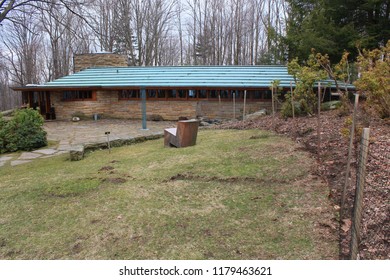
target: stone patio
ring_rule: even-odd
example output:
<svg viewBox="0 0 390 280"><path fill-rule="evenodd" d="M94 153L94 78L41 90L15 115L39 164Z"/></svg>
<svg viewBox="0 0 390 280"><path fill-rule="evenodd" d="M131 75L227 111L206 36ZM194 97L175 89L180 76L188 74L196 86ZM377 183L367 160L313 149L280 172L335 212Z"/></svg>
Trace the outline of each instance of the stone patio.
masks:
<svg viewBox="0 0 390 280"><path fill-rule="evenodd" d="M165 128L175 127L177 122L147 122L147 129L143 131L141 120L106 119L95 121L81 121L77 122L65 121L48 121L44 123L44 128L47 133L47 137L48 141L55 141L59 144L49 148L45 148L29 152L24 152L17 156L13 154L0 156L0 167L4 166L9 163L12 166L27 163L40 158L45 158L67 153L75 146L88 144L101 143L108 141L105 132L110 132L109 137L111 141L119 139L127 139L133 137L147 136L154 135L158 133L162 134Z"/></svg>

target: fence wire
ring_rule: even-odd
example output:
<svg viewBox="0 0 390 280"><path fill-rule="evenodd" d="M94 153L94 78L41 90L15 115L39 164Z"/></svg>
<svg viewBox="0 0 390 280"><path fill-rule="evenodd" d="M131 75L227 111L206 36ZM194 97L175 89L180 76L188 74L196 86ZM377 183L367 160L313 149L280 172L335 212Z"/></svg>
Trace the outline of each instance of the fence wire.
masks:
<svg viewBox="0 0 390 280"><path fill-rule="evenodd" d="M361 239L361 224L363 212L363 196L366 174L366 166L368 157L369 143L369 128L365 128L364 127L360 145L360 150L358 162L358 166L356 176L356 185L352 220L351 234L350 257L352 259L357 259L359 252L359 243Z"/></svg>

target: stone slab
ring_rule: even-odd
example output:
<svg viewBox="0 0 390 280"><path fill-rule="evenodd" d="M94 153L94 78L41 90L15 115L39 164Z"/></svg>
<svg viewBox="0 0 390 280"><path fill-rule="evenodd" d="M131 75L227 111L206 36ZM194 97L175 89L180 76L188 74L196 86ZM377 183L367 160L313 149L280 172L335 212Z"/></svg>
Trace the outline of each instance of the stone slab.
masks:
<svg viewBox="0 0 390 280"><path fill-rule="evenodd" d="M55 149L42 149L33 151L34 153L38 153L46 155L52 155L56 153L58 151Z"/></svg>
<svg viewBox="0 0 390 280"><path fill-rule="evenodd" d="M22 164L31 162L31 160L13 160L15 161L11 161L11 166L14 166Z"/></svg>
<svg viewBox="0 0 390 280"><path fill-rule="evenodd" d="M4 161L0 161L0 167L4 166L6 162Z"/></svg>
<svg viewBox="0 0 390 280"><path fill-rule="evenodd" d="M67 154L70 152L68 151L57 151L53 154L47 155L45 155L40 158L50 158L56 156L58 156L63 154Z"/></svg>
<svg viewBox="0 0 390 280"><path fill-rule="evenodd" d="M68 151L72 150L72 146L69 144L64 145L66 144L62 145L59 145L58 150L61 151Z"/></svg>
<svg viewBox="0 0 390 280"><path fill-rule="evenodd" d="M19 158L17 159L22 160L27 160L34 159L38 158L42 156L42 154L38 154L33 152L23 152Z"/></svg>
<svg viewBox="0 0 390 280"><path fill-rule="evenodd" d="M0 156L0 162L5 162L12 159L13 157L6 156L2 156L1 158Z"/></svg>

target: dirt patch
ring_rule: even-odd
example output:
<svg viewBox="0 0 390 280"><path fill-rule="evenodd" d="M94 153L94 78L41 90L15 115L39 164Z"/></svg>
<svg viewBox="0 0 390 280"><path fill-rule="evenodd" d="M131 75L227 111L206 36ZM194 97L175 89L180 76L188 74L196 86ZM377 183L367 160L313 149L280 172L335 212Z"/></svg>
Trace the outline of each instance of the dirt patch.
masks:
<svg viewBox="0 0 390 280"><path fill-rule="evenodd" d="M77 240L73 245L72 248L72 252L75 254L80 253L82 250L83 249L82 242L81 240Z"/></svg>
<svg viewBox="0 0 390 280"><path fill-rule="evenodd" d="M178 173L167 180L163 181L165 183L169 181L175 181L180 180L187 181L197 181L208 182L231 183L271 183L269 182L276 183L286 183L290 180L280 179L275 179L271 178L270 180L267 180L263 178L249 177L225 177L209 176L205 176L197 175L189 173Z"/></svg>
<svg viewBox="0 0 390 280"><path fill-rule="evenodd" d="M345 231L340 228L345 224L341 221L346 218L351 219L350 214L352 210L355 191L357 158L362 127L370 127L370 139L369 156L367 164L366 181L364 197L361 240L359 254L360 259L390 259L390 237L388 233L390 229L390 206L388 202L390 190L390 121L371 118L359 111L357 119L357 130L351 168L351 184L347 194L347 211L350 217L342 217L338 226L340 234L340 258L347 258L349 251L350 230ZM340 205L342 190L345 180L346 163L348 152L348 131L349 125L347 125L349 116L342 116L336 111L321 112L321 130L320 159L317 158L318 145L317 128L317 116L312 116L286 120L278 117L267 116L254 120L226 123L215 128L222 129L254 129L269 130L290 137L311 153L318 159L316 166L313 166L313 174L320 176L329 185L329 196L336 208ZM332 228L320 225L323 230Z"/></svg>
<svg viewBox="0 0 390 280"><path fill-rule="evenodd" d="M122 184L126 182L127 182L127 180L123 178L117 177L115 178L104 178L102 181L102 182L114 184Z"/></svg>
<svg viewBox="0 0 390 280"><path fill-rule="evenodd" d="M98 170L99 172L106 171L111 171L115 169L114 167L110 166L104 166Z"/></svg>

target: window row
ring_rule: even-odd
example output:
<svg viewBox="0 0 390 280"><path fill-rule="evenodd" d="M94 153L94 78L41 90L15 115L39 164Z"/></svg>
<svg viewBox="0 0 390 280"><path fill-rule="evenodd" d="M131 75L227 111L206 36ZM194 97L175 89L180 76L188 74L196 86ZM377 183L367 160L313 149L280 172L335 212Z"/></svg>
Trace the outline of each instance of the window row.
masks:
<svg viewBox="0 0 390 280"><path fill-rule="evenodd" d="M233 99L234 96L237 99L244 99L244 90L218 90L196 89L198 90L190 89L146 89L146 99L177 99L181 100L202 99L218 99L220 98L224 100L229 99ZM247 99L270 99L272 98L270 90L247 90ZM117 97L121 100L130 99L137 99L141 98L141 91L138 89L132 89L128 90L120 90Z"/></svg>
<svg viewBox="0 0 390 280"><path fill-rule="evenodd" d="M164 100L163 99L169 100L173 99L178 100L212 99L230 100L234 98L238 100L240 99L244 99L245 91L243 90L225 90L203 89L146 89L145 91L147 100L148 99ZM81 101L96 100L96 91L76 90L73 91L63 91L62 96L62 101ZM271 90L247 90L246 98L250 100L272 99ZM118 100L141 99L141 93L139 89L131 89L127 90L118 90Z"/></svg>
<svg viewBox="0 0 390 280"><path fill-rule="evenodd" d="M92 91L80 90L76 90L74 91L63 91L62 98L63 101L79 101L96 100L96 93Z"/></svg>

